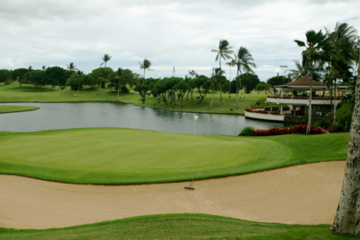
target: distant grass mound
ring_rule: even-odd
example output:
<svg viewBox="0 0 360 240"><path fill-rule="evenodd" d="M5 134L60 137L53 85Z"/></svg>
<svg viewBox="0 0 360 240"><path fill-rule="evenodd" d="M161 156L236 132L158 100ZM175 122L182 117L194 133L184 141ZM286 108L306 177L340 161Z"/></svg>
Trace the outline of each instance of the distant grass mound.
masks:
<svg viewBox="0 0 360 240"><path fill-rule="evenodd" d="M0 106L0 113L8 113L15 112L30 111L39 109L39 107L25 106L6 106L2 105L4 106Z"/></svg>
<svg viewBox="0 0 360 240"><path fill-rule="evenodd" d="M170 214L168 215L161 215L138 217L106 222L61 229L37 230L22 230L0 229L1 239L7 240L14 239L40 240L45 239L59 240L64 239L123 239L132 240L145 239L149 240L174 239L226 239L267 240L271 239L284 240L302 240L306 239L329 240L334 240L355 239L352 237L348 237L336 235L329 231L329 225L289 225L281 224L252 222L229 218L209 215L197 214Z"/></svg>
<svg viewBox="0 0 360 240"><path fill-rule="evenodd" d="M341 160L346 158L348 133L328 134L310 136L300 135L288 135L268 137L247 137L204 135L180 134L128 129L98 128L90 129L76 129L22 133L0 132L0 173L7 174L15 174L61 182L104 184L125 184L167 182L190 180L195 171L198 179L240 174L299 164L305 162L314 162L330 160Z"/></svg>

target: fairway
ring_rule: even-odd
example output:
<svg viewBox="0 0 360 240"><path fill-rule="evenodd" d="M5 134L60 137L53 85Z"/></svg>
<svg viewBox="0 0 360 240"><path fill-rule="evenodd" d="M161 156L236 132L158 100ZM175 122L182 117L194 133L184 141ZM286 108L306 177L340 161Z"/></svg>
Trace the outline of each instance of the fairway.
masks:
<svg viewBox="0 0 360 240"><path fill-rule="evenodd" d="M306 156L308 161L334 160L345 159L346 147L345 135L332 135L333 140L323 135L322 139L326 141L320 141L318 136L313 136L317 147L321 148L321 143L326 146L330 140L336 145L331 147L331 151L313 149L308 149L305 156L301 148L306 147L302 137L281 136L269 138L254 138L227 136L180 134L166 133L131 129L95 128L93 129L78 129L47 131L28 133L1 133L0 138L2 149L0 156L1 173L16 174L56 181L79 183L110 184L120 184L166 182L189 180L196 173L197 179L239 174L292 165L301 163L301 157ZM321 155L322 151L325 155Z"/></svg>

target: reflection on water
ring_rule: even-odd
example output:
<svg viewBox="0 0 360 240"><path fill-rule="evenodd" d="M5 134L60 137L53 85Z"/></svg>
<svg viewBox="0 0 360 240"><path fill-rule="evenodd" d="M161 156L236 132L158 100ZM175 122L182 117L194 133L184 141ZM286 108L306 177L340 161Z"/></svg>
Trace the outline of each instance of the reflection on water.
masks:
<svg viewBox="0 0 360 240"><path fill-rule="evenodd" d="M36 106L41 108L35 111L27 112L0 114L0 131L26 132L35 131L57 129L79 128L102 127L129 128L152 130L166 132L200 134L231 135L237 135L244 127L251 126L258 129L266 129L272 127L284 127L283 123L270 122L251 120L241 116L218 114L211 114L176 112L167 111L159 109L140 107L135 106L131 104L119 103L14 103L1 105L11 105ZM198 116L197 120L194 119L194 115Z"/></svg>

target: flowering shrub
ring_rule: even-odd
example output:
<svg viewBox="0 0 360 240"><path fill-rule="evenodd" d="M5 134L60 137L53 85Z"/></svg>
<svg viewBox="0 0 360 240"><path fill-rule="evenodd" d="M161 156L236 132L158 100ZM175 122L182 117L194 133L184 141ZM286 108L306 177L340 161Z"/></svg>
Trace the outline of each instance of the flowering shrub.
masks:
<svg viewBox="0 0 360 240"><path fill-rule="evenodd" d="M293 126L286 128L271 128L267 130L260 130L262 129L254 130L252 132L252 136L270 136L274 135L293 134L305 134L306 132L307 125L295 125L297 126ZM320 134L324 133L324 129L320 127L313 127L313 125L310 129L310 134ZM240 133L239 136L241 135Z"/></svg>

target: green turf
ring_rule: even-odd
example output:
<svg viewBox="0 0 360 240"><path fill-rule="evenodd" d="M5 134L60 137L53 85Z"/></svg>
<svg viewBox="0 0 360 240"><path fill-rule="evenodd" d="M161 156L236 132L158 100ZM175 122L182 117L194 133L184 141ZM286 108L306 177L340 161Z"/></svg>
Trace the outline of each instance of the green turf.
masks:
<svg viewBox="0 0 360 240"><path fill-rule="evenodd" d="M0 113L10 113L15 112L30 111L39 109L38 107L26 106L0 106Z"/></svg>
<svg viewBox="0 0 360 240"><path fill-rule="evenodd" d="M142 130L105 128L94 128L90 129L76 129L20 133L0 132L0 141L2 150L0 154L0 173L15 174L56 181L79 183L112 184L125 184L182 181L191 179L195 171L197 179L223 176L246 173L299 164L303 161L310 162L333 160L344 160L346 156L348 133L315 135L311 136L301 135L287 135L267 137L247 137L166 133Z"/></svg>
<svg viewBox="0 0 360 240"><path fill-rule="evenodd" d="M148 97L145 103L141 102L139 94L131 90L130 93L120 95L118 99L117 92L112 89L100 89L102 91L85 89L81 91L78 96L77 91L71 91L68 87L61 91L58 87L52 90L47 86L36 89L31 85L23 84L21 88L17 82L14 82L9 85L0 85L0 102L6 103L7 102L114 102L119 101L127 103L132 103L141 106L159 108L174 111L201 112L214 113L240 114L244 114L244 109L248 106L252 105L259 100L263 100L266 98L266 94L262 93L239 94L239 108L236 110L235 94L231 94L230 99L228 94L223 94L222 101L220 101L220 93L215 94L214 100L212 109L209 107L211 99L211 94L207 95L203 102L199 103L196 99L198 93L193 93L193 100L189 99L187 102L185 98L183 106L182 107L178 101L176 105L171 104L167 105L163 103L157 103L156 99L152 97Z"/></svg>
<svg viewBox="0 0 360 240"><path fill-rule="evenodd" d="M168 215L160 215L139 217L68 228L60 229L38 230L22 230L0 229L0 238L5 240L14 239L40 240L45 239L59 240L62 239L105 239L138 240L142 239L146 240L177 239L222 239L271 240L325 240L358 239L360 237L346 237L337 235L329 231L329 225L290 225L270 223L260 223L209 215L197 214L170 214Z"/></svg>

